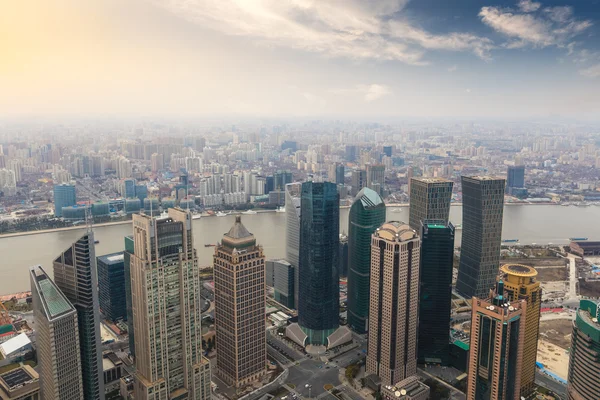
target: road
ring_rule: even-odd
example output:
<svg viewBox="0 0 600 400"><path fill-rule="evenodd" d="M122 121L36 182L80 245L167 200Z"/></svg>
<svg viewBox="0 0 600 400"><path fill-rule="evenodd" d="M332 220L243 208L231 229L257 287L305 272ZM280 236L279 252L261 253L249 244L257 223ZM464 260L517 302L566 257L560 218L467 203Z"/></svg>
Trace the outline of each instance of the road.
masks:
<svg viewBox="0 0 600 400"><path fill-rule="evenodd" d="M535 383L540 386L544 387L552 391L558 395L562 399L566 399L566 395L567 391L566 386L543 374L538 371L536 371L535 379Z"/></svg>
<svg viewBox="0 0 600 400"><path fill-rule="evenodd" d="M569 274L569 290L568 299L577 299L577 294L576 290L578 278L576 267L576 259L579 259L579 257L575 255L569 253L567 257L569 260L569 265L570 269Z"/></svg>

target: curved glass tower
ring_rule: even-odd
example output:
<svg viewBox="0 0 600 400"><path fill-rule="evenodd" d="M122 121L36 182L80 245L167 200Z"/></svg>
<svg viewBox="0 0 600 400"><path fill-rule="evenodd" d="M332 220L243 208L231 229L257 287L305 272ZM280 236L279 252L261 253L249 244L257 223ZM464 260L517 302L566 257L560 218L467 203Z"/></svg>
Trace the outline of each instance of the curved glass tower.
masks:
<svg viewBox="0 0 600 400"><path fill-rule="evenodd" d="M302 184L301 199L300 235L298 323L307 336L306 344L327 345L327 337L333 333L339 326L339 282L338 259L339 233L339 198L336 184L329 182L305 182Z"/></svg>
<svg viewBox="0 0 600 400"><path fill-rule="evenodd" d="M367 329L367 322L369 310L370 292L369 284L370 280L371 254L371 235L385 222L386 214L386 207L379 194L368 188L363 188L357 195L351 207L349 215L348 232L348 324L357 333L365 333Z"/></svg>

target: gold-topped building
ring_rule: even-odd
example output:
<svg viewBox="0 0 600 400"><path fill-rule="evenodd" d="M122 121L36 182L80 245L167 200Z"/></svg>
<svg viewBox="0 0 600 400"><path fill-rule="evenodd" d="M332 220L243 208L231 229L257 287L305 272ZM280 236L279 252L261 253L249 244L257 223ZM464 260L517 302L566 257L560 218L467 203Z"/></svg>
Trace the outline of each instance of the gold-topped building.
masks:
<svg viewBox="0 0 600 400"><path fill-rule="evenodd" d="M506 264L501 266L500 270L504 284L504 295L510 301L525 300L527 304L527 317L525 325L525 339L523 350L523 357L521 375L521 396L526 397L530 395L534 390L537 351L542 291L540 284L536 279L538 272L532 267L519 264Z"/></svg>

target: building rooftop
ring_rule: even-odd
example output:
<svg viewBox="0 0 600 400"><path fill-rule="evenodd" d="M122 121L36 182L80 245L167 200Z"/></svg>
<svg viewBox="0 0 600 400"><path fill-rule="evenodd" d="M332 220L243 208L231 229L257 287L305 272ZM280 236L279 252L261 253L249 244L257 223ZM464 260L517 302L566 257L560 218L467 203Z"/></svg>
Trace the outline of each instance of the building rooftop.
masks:
<svg viewBox="0 0 600 400"><path fill-rule="evenodd" d="M397 241L401 242L410 240L418 238L416 231L412 229L409 225L403 222L397 221L391 221L385 223L375 231L374 235L383 239L393 241Z"/></svg>
<svg viewBox="0 0 600 400"><path fill-rule="evenodd" d="M55 284L47 275L41 266L36 266L31 268L31 273L34 277L35 283L36 285L45 310L50 320L72 311L76 311L73 306Z"/></svg>
<svg viewBox="0 0 600 400"><path fill-rule="evenodd" d="M0 375L0 379L5 387L12 391L18 389L23 386L27 384L32 383L38 380L38 376L33 369L27 366L23 366L4 373Z"/></svg>
<svg viewBox="0 0 600 400"><path fill-rule="evenodd" d="M479 176L464 176L461 178L466 178L479 181L496 181L498 180L505 181L505 178L494 176L485 175L481 175Z"/></svg>
<svg viewBox="0 0 600 400"><path fill-rule="evenodd" d="M18 350L26 346L31 345L31 341L25 333L21 333L15 337L8 340L1 344L0 345L0 350L4 356L9 355Z"/></svg>
<svg viewBox="0 0 600 400"><path fill-rule="evenodd" d="M235 219L235 221L234 225L230 228L229 232L225 234L228 237L234 239L243 239L254 236L245 228L241 221L241 216L237 215Z"/></svg>
<svg viewBox="0 0 600 400"><path fill-rule="evenodd" d="M241 221L241 216L236 214L236 218L234 224L226 234L224 234L222 241L222 245L227 248L240 250L251 247L256 245L256 240L253 234L248 231Z"/></svg>
<svg viewBox="0 0 600 400"><path fill-rule="evenodd" d="M500 271L506 274L513 275L521 277L534 277L538 275L538 272L532 267L520 264L506 264L501 266Z"/></svg>
<svg viewBox="0 0 600 400"><path fill-rule="evenodd" d="M123 252L116 252L118 253L106 254L108 255L99 256L98 259L99 260L108 265L113 264L123 263L124 261L124 256Z"/></svg>
<svg viewBox="0 0 600 400"><path fill-rule="evenodd" d="M382 198L378 193L371 189L366 187L361 189L354 200L356 201L360 200L364 208L370 208L375 207L381 204L384 204Z"/></svg>
<svg viewBox="0 0 600 400"><path fill-rule="evenodd" d="M450 183L453 181L444 178L438 177L412 177L413 180L426 183Z"/></svg>

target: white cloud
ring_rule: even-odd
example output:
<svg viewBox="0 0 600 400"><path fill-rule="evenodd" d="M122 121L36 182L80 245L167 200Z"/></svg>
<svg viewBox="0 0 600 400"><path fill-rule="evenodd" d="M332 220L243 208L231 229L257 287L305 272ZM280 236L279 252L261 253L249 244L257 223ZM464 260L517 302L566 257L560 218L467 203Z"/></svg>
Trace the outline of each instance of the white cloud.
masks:
<svg viewBox="0 0 600 400"><path fill-rule="evenodd" d="M449 72L453 72L457 70L458 68L458 66L457 65L453 65L451 66L446 70Z"/></svg>
<svg viewBox="0 0 600 400"><path fill-rule="evenodd" d="M580 21L573 18L571 7L552 7L544 8L542 13L533 14L529 12L520 13L498 7L483 7L478 15L484 23L511 40L502 46L508 48L521 48L529 46L538 47L556 46L561 47L567 47L571 39L580 34L593 25L589 20ZM535 11L532 7L526 8L533 3L527 2L528 6L523 7L524 2L519 2L521 11L530 10Z"/></svg>
<svg viewBox="0 0 600 400"><path fill-rule="evenodd" d="M364 93L364 97L365 101L370 102L374 101L391 93L390 89L386 85L372 84L370 85L358 85L357 90Z"/></svg>
<svg viewBox="0 0 600 400"><path fill-rule="evenodd" d="M600 63L595 65L594 65L585 69L580 70L579 73L584 76L590 78L599 78L600 76Z"/></svg>
<svg viewBox="0 0 600 400"><path fill-rule="evenodd" d="M332 57L342 57L354 59L395 60L414 65L428 65L424 57L427 50L469 51L484 59L489 59L489 52L493 47L491 40L467 33L430 34L402 17L402 10L409 0L258 0L251 1L230 0L149 0L177 15L205 27L228 35L250 37L258 44L304 50Z"/></svg>
<svg viewBox="0 0 600 400"><path fill-rule="evenodd" d="M385 85L379 84L358 84L351 88L337 89L332 89L327 91L332 94L348 96L349 95L358 95L362 98L367 102L371 102L388 95L392 93L389 87Z"/></svg>
<svg viewBox="0 0 600 400"><path fill-rule="evenodd" d="M518 4L519 9L524 12L534 12L538 10L541 6L541 3L532 1L533 0L520 0Z"/></svg>

